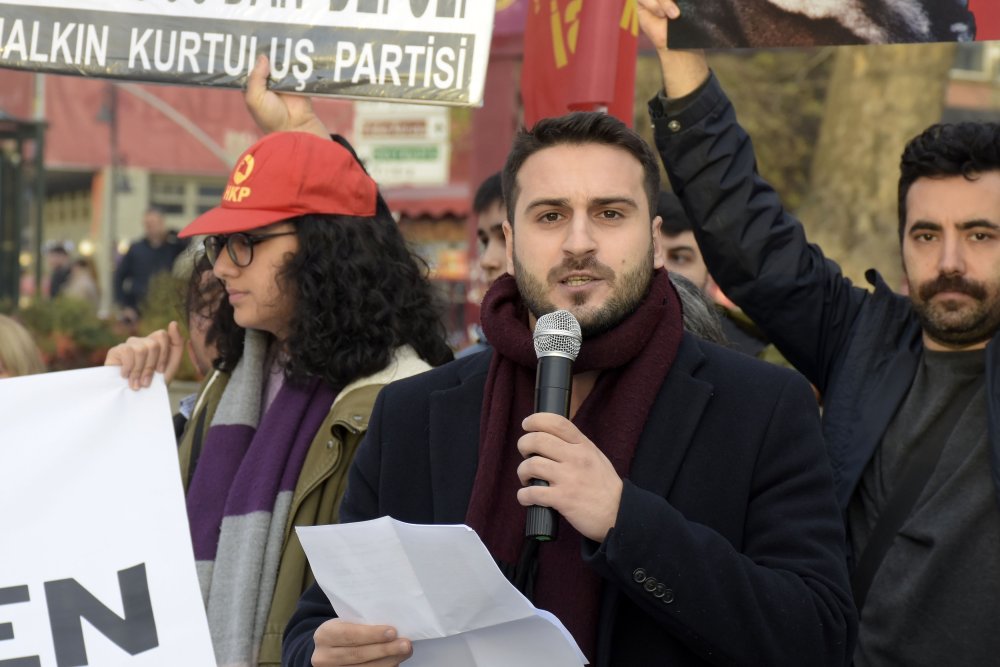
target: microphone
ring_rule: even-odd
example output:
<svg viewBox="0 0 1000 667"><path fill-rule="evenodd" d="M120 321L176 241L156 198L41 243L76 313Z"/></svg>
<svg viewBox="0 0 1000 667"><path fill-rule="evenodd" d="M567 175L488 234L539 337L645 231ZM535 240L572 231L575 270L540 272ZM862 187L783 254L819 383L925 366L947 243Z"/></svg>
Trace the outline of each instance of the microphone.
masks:
<svg viewBox="0 0 1000 667"><path fill-rule="evenodd" d="M555 413L568 418L570 409L572 370L572 365L580 351L582 336L580 325L572 314L564 309L538 317L533 336L534 347L538 361L535 392L535 412ZM532 505L528 509L525 536L540 541L550 541L556 538L557 518L553 508ZM530 484L538 486L548 486L548 482L534 478Z"/></svg>

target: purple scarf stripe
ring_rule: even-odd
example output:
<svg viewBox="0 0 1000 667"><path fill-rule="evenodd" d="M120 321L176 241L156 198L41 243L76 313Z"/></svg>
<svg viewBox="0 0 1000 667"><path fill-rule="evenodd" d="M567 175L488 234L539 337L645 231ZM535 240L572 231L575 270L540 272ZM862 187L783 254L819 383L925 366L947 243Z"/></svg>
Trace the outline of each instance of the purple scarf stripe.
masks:
<svg viewBox="0 0 1000 667"><path fill-rule="evenodd" d="M284 383L257 429L246 425L211 425L207 432L201 458L193 475L187 495L187 506L196 560L215 560L223 517L244 515L254 512L272 512L279 491L293 491L311 442L327 414L336 394L318 379L303 387Z"/></svg>
<svg viewBox="0 0 1000 667"><path fill-rule="evenodd" d="M191 528L195 560L214 560L226 499L230 490L228 484L192 484L185 500ZM217 455L203 457L196 467L199 478L210 480L229 480L234 479L248 449L255 432L253 427L241 424L213 426L211 431L213 446Z"/></svg>
<svg viewBox="0 0 1000 667"><path fill-rule="evenodd" d="M314 382L304 389L285 384L264 416L250 449L233 482L233 489L245 489L244 493L231 493L225 507L225 516L236 516L258 511L272 511L279 491L293 491L310 444L328 413L334 396L333 392ZM291 448L286 450L274 445L288 439L290 434L294 434ZM274 475L275 471L283 471L279 479Z"/></svg>

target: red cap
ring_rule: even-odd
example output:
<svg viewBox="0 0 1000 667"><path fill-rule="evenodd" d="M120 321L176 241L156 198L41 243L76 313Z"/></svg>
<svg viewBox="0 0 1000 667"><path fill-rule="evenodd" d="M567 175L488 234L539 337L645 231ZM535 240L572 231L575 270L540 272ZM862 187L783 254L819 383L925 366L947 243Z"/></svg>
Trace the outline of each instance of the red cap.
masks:
<svg viewBox="0 0 1000 667"><path fill-rule="evenodd" d="M347 149L336 142L303 132L281 132L266 136L244 152L236 163L223 194L221 205L199 216L180 232L180 237L210 234L227 234L260 228L286 219L308 214L336 214L363 217L374 216L376 208L377 186Z"/></svg>

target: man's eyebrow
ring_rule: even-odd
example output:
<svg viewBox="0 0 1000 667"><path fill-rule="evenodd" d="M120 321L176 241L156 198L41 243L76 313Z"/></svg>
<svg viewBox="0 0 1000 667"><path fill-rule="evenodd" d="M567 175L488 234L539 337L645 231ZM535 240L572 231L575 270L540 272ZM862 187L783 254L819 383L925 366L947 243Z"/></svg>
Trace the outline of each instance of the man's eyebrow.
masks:
<svg viewBox="0 0 1000 667"><path fill-rule="evenodd" d="M555 207L565 207L569 205L568 199L562 198L540 198L530 202L526 208L530 210L534 208L550 206Z"/></svg>
<svg viewBox="0 0 1000 667"><path fill-rule="evenodd" d="M976 219L970 221L964 222L957 225L958 229L963 231L980 228L986 228L992 230L1000 230L1000 225L985 219Z"/></svg>
<svg viewBox="0 0 1000 667"><path fill-rule="evenodd" d="M941 231L942 227L940 224L928 221L917 221L909 228L908 232L919 231Z"/></svg>
<svg viewBox="0 0 1000 667"><path fill-rule="evenodd" d="M598 198L591 200L590 205L593 207L624 205L634 208L638 208L638 203L633 198L625 196L615 196L609 197Z"/></svg>
<svg viewBox="0 0 1000 667"><path fill-rule="evenodd" d="M956 228L961 231L984 228L997 231L1000 231L1000 225L989 220L983 219L976 219L957 224ZM910 227L909 231L941 231L943 228L941 224L928 221L917 221Z"/></svg>

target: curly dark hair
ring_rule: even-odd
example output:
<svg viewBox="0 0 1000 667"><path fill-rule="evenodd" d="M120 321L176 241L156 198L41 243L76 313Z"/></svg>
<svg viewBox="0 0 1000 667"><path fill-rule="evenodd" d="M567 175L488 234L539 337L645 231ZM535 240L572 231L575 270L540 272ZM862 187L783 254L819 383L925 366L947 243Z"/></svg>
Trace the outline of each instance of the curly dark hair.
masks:
<svg viewBox="0 0 1000 667"><path fill-rule="evenodd" d="M963 122L951 124L935 124L908 142L901 156L898 190L899 240L903 240L907 215L906 198L910 188L917 179L952 176L962 176L971 181L984 172L1000 170L1000 124L985 122Z"/></svg>
<svg viewBox="0 0 1000 667"><path fill-rule="evenodd" d="M299 383L318 376L338 391L354 380L379 371L389 365L394 349L407 343L428 363L436 366L451 360L454 355L445 340L441 304L427 277L427 265L409 250L384 200L379 196L375 216L368 218L339 215L305 215L286 221L295 224L299 247L276 278L286 294L292 293L295 305L286 346L288 354L284 369L287 380ZM233 310L225 299L216 312L219 358L215 363L218 369L232 371L243 352L244 329L233 326Z"/></svg>
<svg viewBox="0 0 1000 667"><path fill-rule="evenodd" d="M203 252L198 252L194 259L191 272L181 295L180 312L189 331L192 327L192 317L197 316L212 322L205 335L205 343L210 346L215 345L220 335L220 328L217 323L216 314L222 304L228 305L228 301L224 298L224 289L220 281L212 277L212 264ZM230 312L228 323L237 328Z"/></svg>

